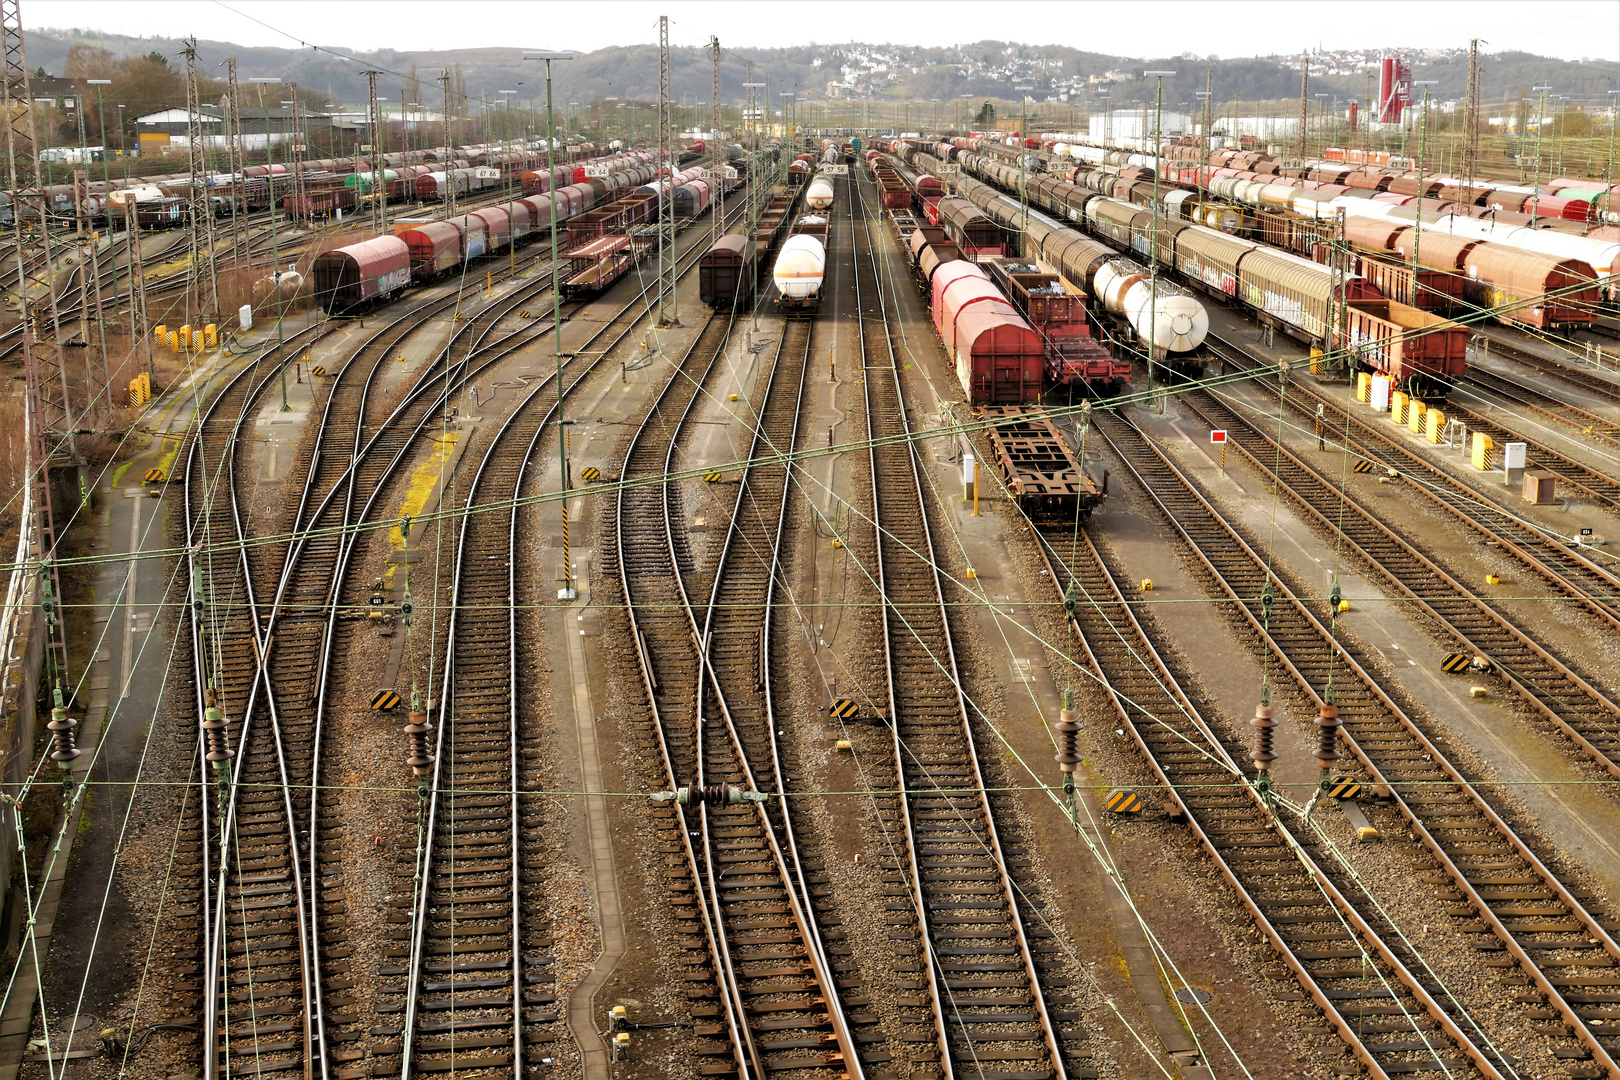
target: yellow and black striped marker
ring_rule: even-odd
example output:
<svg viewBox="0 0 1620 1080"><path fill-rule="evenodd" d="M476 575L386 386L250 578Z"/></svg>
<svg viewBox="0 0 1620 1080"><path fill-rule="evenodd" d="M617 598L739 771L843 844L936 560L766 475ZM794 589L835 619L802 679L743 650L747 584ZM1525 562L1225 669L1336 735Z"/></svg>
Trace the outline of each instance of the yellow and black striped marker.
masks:
<svg viewBox="0 0 1620 1080"><path fill-rule="evenodd" d="M315 377L324 377L327 373L324 367L325 366L317 365L311 368L311 375Z"/></svg>
<svg viewBox="0 0 1620 1080"><path fill-rule="evenodd" d="M1337 799L1353 799L1361 792L1361 785L1358 779L1350 776L1335 776L1330 781L1326 793L1329 797Z"/></svg>
<svg viewBox="0 0 1620 1080"><path fill-rule="evenodd" d="M401 696L393 690L384 689L378 691L371 700L371 708L376 711L390 711L396 708L401 702Z"/></svg>
<svg viewBox="0 0 1620 1080"><path fill-rule="evenodd" d="M586 481L596 481L600 479L601 475L599 468L593 466L587 467L582 471L582 478Z"/></svg>
<svg viewBox="0 0 1620 1080"><path fill-rule="evenodd" d="M166 476L162 469L154 468L147 471L144 478L144 482L153 484L165 482Z"/></svg>
<svg viewBox="0 0 1620 1080"><path fill-rule="evenodd" d="M857 718L859 714L859 707L857 702L848 698L839 698L832 703L830 713L832 717L843 720L851 720Z"/></svg>
<svg viewBox="0 0 1620 1080"><path fill-rule="evenodd" d="M1372 471L1374 467L1374 463L1369 460L1357 460L1352 470L1357 473L1367 473Z"/></svg>
<svg viewBox="0 0 1620 1080"><path fill-rule="evenodd" d="M1119 814L1136 814L1141 812L1144 807L1143 801L1132 789L1121 788L1110 791L1105 800L1104 806L1108 811Z"/></svg>
<svg viewBox="0 0 1620 1080"><path fill-rule="evenodd" d="M518 314L519 317L525 319L529 319L533 317L528 310L521 310Z"/></svg>
<svg viewBox="0 0 1620 1080"><path fill-rule="evenodd" d="M723 478L722 472L718 470L712 470L705 473L704 478L706 482L713 483L720 482Z"/></svg>
<svg viewBox="0 0 1620 1080"><path fill-rule="evenodd" d="M1460 673L1466 671L1470 663L1470 656L1465 653L1452 653L1445 656L1441 663L1442 671L1449 673Z"/></svg>

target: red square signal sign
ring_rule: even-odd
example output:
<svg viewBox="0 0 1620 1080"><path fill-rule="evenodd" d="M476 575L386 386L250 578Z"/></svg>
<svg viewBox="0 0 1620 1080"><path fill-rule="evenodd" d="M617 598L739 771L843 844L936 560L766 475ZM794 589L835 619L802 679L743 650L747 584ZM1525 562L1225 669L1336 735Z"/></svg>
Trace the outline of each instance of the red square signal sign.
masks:
<svg viewBox="0 0 1620 1080"><path fill-rule="evenodd" d="M1212 444L1222 444L1227 442L1227 431L1218 429L1210 432L1210 440Z"/></svg>

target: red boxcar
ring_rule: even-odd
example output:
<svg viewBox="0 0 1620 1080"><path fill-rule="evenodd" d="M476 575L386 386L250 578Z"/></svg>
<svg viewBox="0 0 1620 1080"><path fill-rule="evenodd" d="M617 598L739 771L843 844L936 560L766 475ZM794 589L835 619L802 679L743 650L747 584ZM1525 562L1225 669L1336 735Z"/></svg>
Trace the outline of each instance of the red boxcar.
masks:
<svg viewBox="0 0 1620 1080"><path fill-rule="evenodd" d="M382 236L322 253L316 257L312 269L313 286L317 300L328 313L344 312L366 303L386 299L403 290L411 281L410 256L406 243L397 236Z"/></svg>
<svg viewBox="0 0 1620 1080"><path fill-rule="evenodd" d="M397 234L407 245L413 279L424 280L457 266L461 263L462 233L454 224L446 221L436 221L418 225Z"/></svg>
<svg viewBox="0 0 1620 1080"><path fill-rule="evenodd" d="M1396 386L1421 399L1444 399L1452 384L1466 372L1466 350L1471 333L1468 327L1406 305L1386 300L1357 300L1346 303L1347 325L1340 343L1354 354L1354 365L1359 370L1375 371L1391 378Z"/></svg>

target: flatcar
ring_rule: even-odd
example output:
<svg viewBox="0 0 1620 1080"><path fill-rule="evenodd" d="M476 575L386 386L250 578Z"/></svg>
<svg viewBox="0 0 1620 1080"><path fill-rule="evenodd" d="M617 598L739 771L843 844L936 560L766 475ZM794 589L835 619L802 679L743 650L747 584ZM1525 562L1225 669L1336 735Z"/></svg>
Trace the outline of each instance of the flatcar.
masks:
<svg viewBox="0 0 1620 1080"><path fill-rule="evenodd" d="M1077 460L1066 439L1042 408L993 406L979 407L977 413L991 424L986 430L997 470L1016 507L1032 521L1059 525L1085 519L1106 499L1106 491L1099 488Z"/></svg>

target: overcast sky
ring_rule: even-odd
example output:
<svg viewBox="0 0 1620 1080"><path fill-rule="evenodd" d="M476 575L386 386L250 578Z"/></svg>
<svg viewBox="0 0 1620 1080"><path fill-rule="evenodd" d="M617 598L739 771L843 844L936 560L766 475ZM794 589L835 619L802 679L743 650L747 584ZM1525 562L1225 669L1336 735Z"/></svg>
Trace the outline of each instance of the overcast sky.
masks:
<svg viewBox="0 0 1620 1080"><path fill-rule="evenodd" d="M1487 35L1486 52L1512 48L1567 59L1620 59L1620 4L1612 0L1164 0L977 0L818 0L814 5L790 0L364 0L31 0L22 8L26 27L91 28L131 35L186 36L260 46L290 46L302 41L357 50L388 48L411 50L512 46L589 51L609 45L656 41L656 18L671 15L673 44L700 45L715 33L726 46L761 47L848 40L940 46L990 38L1067 46L1123 56L1215 55L1229 57L1329 48L1466 47L1471 32Z"/></svg>

